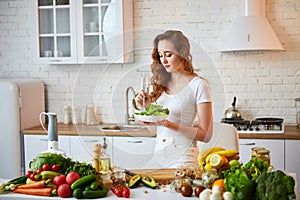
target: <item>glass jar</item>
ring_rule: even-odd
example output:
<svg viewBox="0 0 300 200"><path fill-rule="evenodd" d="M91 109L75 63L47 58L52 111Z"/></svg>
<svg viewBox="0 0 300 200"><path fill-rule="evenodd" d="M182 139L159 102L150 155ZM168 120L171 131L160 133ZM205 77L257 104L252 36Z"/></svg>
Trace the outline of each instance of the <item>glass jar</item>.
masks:
<svg viewBox="0 0 300 200"><path fill-rule="evenodd" d="M251 156L252 158L257 157L257 152L263 150L267 149L263 147L252 147L251 150Z"/></svg>
<svg viewBox="0 0 300 200"><path fill-rule="evenodd" d="M265 149L266 150L263 150L257 151L257 158L260 159L264 160L268 162L269 165L270 163L270 151Z"/></svg>
<svg viewBox="0 0 300 200"><path fill-rule="evenodd" d="M126 180L124 170L123 168L116 167L118 168L116 168L113 170L114 176L114 185L119 186L125 186L126 184Z"/></svg>
<svg viewBox="0 0 300 200"><path fill-rule="evenodd" d="M202 175L201 180L202 178L202 185L207 188L210 188L215 180L217 180L219 177L217 170L218 169L213 168L211 169L205 170Z"/></svg>
<svg viewBox="0 0 300 200"><path fill-rule="evenodd" d="M113 184L113 182L111 178L111 172L107 170L103 170L100 172L101 176L102 182L104 186L107 190L110 190L112 188Z"/></svg>

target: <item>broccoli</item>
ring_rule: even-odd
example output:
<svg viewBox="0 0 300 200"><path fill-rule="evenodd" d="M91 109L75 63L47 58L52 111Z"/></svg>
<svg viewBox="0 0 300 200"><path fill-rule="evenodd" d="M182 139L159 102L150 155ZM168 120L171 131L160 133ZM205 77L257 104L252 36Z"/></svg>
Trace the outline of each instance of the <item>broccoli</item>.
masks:
<svg viewBox="0 0 300 200"><path fill-rule="evenodd" d="M278 171L268 172L264 172L260 175L258 176L256 180L257 184L255 195L257 200L272 200L274 199L285 200L295 197L294 187L295 185L295 181L292 177L287 175L283 172L280 170L276 170Z"/></svg>

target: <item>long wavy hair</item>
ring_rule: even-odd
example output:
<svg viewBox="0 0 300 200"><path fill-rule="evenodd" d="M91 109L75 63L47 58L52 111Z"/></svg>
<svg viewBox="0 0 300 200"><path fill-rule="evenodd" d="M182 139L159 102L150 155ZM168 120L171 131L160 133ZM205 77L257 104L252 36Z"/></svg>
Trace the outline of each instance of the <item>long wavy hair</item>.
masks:
<svg viewBox="0 0 300 200"><path fill-rule="evenodd" d="M169 30L165 32L156 36L153 42L152 59L151 70L153 74L150 80L153 86L153 90L151 94L150 93L151 102L155 102L167 88L167 84L170 79L171 75L172 74L168 73L161 63L159 54L158 53L158 45L159 41L163 40L167 40L174 44L174 47L179 54L181 58L181 62L183 62L184 70L194 75L194 71L192 63L192 57L190 51L190 45L189 41L185 35L181 31L173 30Z"/></svg>

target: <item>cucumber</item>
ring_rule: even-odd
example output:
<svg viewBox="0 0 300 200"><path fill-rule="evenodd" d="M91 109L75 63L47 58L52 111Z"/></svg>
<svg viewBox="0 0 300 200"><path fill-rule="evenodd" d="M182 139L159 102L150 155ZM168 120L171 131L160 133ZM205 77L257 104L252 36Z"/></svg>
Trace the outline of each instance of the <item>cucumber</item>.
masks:
<svg viewBox="0 0 300 200"><path fill-rule="evenodd" d="M81 188L76 188L73 192L73 196L74 198L79 199L83 197L82 191L83 192Z"/></svg>
<svg viewBox="0 0 300 200"><path fill-rule="evenodd" d="M96 198L101 198L106 196L108 191L106 190L108 189L104 188L100 190L86 190L82 192L83 198L89 199Z"/></svg>
<svg viewBox="0 0 300 200"><path fill-rule="evenodd" d="M98 189L101 184L101 181L98 179L97 179L91 183L90 188L90 189L94 190Z"/></svg>
<svg viewBox="0 0 300 200"><path fill-rule="evenodd" d="M71 189L74 190L77 188L84 186L91 183L96 180L96 176L95 174L92 174L82 177L74 182L74 183L71 184Z"/></svg>

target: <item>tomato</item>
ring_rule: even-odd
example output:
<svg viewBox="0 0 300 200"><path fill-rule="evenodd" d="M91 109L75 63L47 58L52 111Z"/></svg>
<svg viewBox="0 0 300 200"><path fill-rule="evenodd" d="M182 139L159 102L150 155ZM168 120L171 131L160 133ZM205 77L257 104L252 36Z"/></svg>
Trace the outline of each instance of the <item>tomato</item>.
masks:
<svg viewBox="0 0 300 200"><path fill-rule="evenodd" d="M63 174L56 176L53 178L53 184L57 186L59 186L66 183L66 176Z"/></svg>
<svg viewBox="0 0 300 200"><path fill-rule="evenodd" d="M35 174L40 174L42 171L42 169L37 169L36 171L35 169Z"/></svg>
<svg viewBox="0 0 300 200"><path fill-rule="evenodd" d="M128 198L130 197L130 189L128 188L123 188L122 195L123 197Z"/></svg>
<svg viewBox="0 0 300 200"><path fill-rule="evenodd" d="M44 171L50 171L51 170L51 166L48 164L43 164L42 169Z"/></svg>
<svg viewBox="0 0 300 200"><path fill-rule="evenodd" d="M119 188L118 187L115 191L115 195L118 197L122 197L123 193L123 190Z"/></svg>
<svg viewBox="0 0 300 200"><path fill-rule="evenodd" d="M71 197L72 195L72 191L69 184L65 183L61 185L60 185L57 190L58 194L58 196L64 198Z"/></svg>
<svg viewBox="0 0 300 200"><path fill-rule="evenodd" d="M35 181L35 174L34 173L30 174L30 177L29 178L34 181Z"/></svg>
<svg viewBox="0 0 300 200"><path fill-rule="evenodd" d="M28 178L30 178L30 175L33 174L33 171L29 170L30 171L27 171L25 176Z"/></svg>
<svg viewBox="0 0 300 200"><path fill-rule="evenodd" d="M81 177L80 176L77 172L69 172L66 176L66 182L70 185Z"/></svg>
<svg viewBox="0 0 300 200"><path fill-rule="evenodd" d="M54 164L53 164L51 169L53 170L51 171L58 172L59 172L60 168L58 165Z"/></svg>

